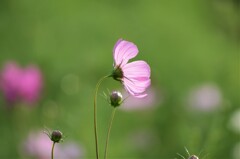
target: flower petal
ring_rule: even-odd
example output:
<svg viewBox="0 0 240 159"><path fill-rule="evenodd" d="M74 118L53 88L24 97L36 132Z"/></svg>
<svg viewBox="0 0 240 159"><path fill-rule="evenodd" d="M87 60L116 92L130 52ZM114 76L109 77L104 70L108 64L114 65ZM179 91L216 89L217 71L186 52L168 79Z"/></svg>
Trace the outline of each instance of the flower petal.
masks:
<svg viewBox="0 0 240 159"><path fill-rule="evenodd" d="M151 71L149 65L144 61L134 61L123 66L122 69L124 77L123 79L123 83L125 87L126 90L131 94L136 97L141 98L147 95L148 94L144 94L145 90L150 86L151 82L150 77L150 73Z"/></svg>
<svg viewBox="0 0 240 159"><path fill-rule="evenodd" d="M151 80L149 79L145 81L132 81L128 79L124 78L123 81L124 86L127 91L132 95L138 98L142 98L146 96L148 95L145 93L144 93L149 86L150 86Z"/></svg>
<svg viewBox="0 0 240 159"><path fill-rule="evenodd" d="M129 63L123 66L122 69L123 73L126 78L129 78L141 81L141 80L148 79L150 77L151 69L150 71L150 66L144 61L135 61L130 63Z"/></svg>
<svg viewBox="0 0 240 159"><path fill-rule="evenodd" d="M118 66L121 65L123 66L124 65L128 62L128 60L135 57L138 53L138 49L136 45L131 42L126 41L121 39L119 39L115 45L114 47L113 54L115 67L117 64Z"/></svg>

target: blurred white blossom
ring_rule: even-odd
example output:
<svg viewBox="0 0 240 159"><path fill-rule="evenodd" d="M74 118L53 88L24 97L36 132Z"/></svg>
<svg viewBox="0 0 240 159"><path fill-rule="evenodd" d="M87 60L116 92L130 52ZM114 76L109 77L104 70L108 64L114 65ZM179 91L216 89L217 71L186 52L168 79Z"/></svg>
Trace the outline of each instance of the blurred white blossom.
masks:
<svg viewBox="0 0 240 159"><path fill-rule="evenodd" d="M216 109L221 105L222 101L222 94L220 90L216 85L210 84L204 84L202 85L197 87L190 91L190 94L188 98L188 104L194 109L207 112L210 111L212 111Z"/></svg>

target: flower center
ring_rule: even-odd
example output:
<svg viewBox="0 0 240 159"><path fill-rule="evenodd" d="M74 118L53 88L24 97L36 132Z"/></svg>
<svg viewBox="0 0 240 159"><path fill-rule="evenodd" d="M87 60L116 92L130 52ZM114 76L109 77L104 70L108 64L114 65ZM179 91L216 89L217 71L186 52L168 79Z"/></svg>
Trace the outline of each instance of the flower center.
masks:
<svg viewBox="0 0 240 159"><path fill-rule="evenodd" d="M122 69L118 66L112 71L112 76L115 80L120 81L121 81L121 80L123 77L123 73Z"/></svg>

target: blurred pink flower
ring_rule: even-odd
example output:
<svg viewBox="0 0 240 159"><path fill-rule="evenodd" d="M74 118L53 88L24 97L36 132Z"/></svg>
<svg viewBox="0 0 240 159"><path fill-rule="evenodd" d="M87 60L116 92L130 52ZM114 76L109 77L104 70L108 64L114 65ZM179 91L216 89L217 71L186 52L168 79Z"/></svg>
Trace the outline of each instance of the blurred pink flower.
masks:
<svg viewBox="0 0 240 159"><path fill-rule="evenodd" d="M8 63L3 67L5 68L1 71L0 78L0 87L3 92L4 95L7 101L12 102L16 101L19 95L19 78L21 75L21 69L16 65L18 64L12 63Z"/></svg>
<svg viewBox="0 0 240 159"><path fill-rule="evenodd" d="M19 92L21 97L26 101L30 102L30 103L34 102L39 98L39 94L42 87L42 76L40 70L35 66L28 66L24 71L23 69L22 73L19 84Z"/></svg>
<svg viewBox="0 0 240 159"><path fill-rule="evenodd" d="M133 96L129 96L125 91L123 94L123 96L125 99L121 107L119 108L121 109L129 111L136 110L142 110L151 109L159 105L162 101L162 97L160 93L156 89L152 88L151 88L146 91L146 93L149 95L145 97L140 99Z"/></svg>
<svg viewBox="0 0 240 159"><path fill-rule="evenodd" d="M27 139L24 143L24 150L26 154L32 157L39 159L48 159L52 156L51 155L52 142L47 135L42 132L39 132L38 131L30 133ZM56 155L57 154L59 153L59 148L57 144L54 151Z"/></svg>
<svg viewBox="0 0 240 159"><path fill-rule="evenodd" d="M53 143L45 133L38 131L33 131L35 132L31 132L26 140L23 144L23 153L28 156L38 159L50 159L51 157L51 151L52 145ZM55 158L60 159L78 159L83 156L84 153L83 148L82 148L77 144L73 142L64 142L55 145L54 154Z"/></svg>
<svg viewBox="0 0 240 159"><path fill-rule="evenodd" d="M191 92L188 99L189 105L193 108L198 109L196 110L207 111L212 111L216 109L221 104L222 100L222 95L218 87L212 84L204 84L204 85L194 88Z"/></svg>
<svg viewBox="0 0 240 159"><path fill-rule="evenodd" d="M16 63L12 62L8 62L4 67L0 75L0 88L3 92L4 95L6 99L9 103L13 103L17 101L18 100L28 103L33 103L37 101L40 95L40 92L42 88L42 75L40 70L35 66L28 66L27 68L23 69L19 67Z"/></svg>
<svg viewBox="0 0 240 159"><path fill-rule="evenodd" d="M119 40L118 40L114 47L113 51L114 65L114 70L112 74L112 77L116 80L120 81L124 86L127 91L132 95L136 97L141 98L147 96L147 95L148 94L144 93L151 83L150 76L150 68L148 64L144 61L136 61L128 63L129 60L135 57L138 53L138 49L136 45L131 42L129 42L121 39Z"/></svg>

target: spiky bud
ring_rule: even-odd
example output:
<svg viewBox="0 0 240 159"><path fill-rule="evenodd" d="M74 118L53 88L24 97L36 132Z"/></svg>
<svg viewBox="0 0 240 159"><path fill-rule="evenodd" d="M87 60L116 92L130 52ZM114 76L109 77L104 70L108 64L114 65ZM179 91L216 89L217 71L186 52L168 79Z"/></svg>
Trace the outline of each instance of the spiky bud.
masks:
<svg viewBox="0 0 240 159"><path fill-rule="evenodd" d="M50 136L52 141L58 143L62 140L63 135L62 132L61 132L58 130L54 130L53 132L52 130L51 136Z"/></svg>

